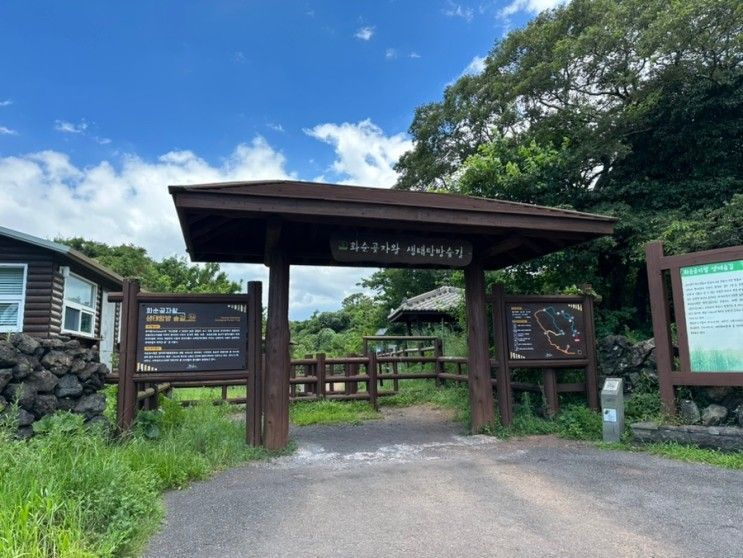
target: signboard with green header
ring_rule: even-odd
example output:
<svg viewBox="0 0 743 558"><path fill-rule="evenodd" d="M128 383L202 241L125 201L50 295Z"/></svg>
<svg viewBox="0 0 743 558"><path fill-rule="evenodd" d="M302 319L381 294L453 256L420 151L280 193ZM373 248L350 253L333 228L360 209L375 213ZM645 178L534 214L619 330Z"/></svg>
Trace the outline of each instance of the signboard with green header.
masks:
<svg viewBox="0 0 743 558"><path fill-rule="evenodd" d="M743 372L743 260L736 260L684 267L680 269L691 372Z"/></svg>

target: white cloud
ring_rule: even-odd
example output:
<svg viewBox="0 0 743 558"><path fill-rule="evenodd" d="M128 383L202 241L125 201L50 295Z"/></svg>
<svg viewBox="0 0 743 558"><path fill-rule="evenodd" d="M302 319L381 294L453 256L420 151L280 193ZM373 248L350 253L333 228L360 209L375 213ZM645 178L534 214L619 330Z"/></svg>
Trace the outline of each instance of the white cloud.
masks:
<svg viewBox="0 0 743 558"><path fill-rule="evenodd" d="M412 148L412 143L403 132L392 136L385 136L383 130L368 119L356 123L345 123L339 124L329 123L321 124L305 131L310 136L334 146L336 158L332 165L331 170L342 177L342 183L388 188L394 185L397 179L397 174L393 167L401 155Z"/></svg>
<svg viewBox="0 0 743 558"><path fill-rule="evenodd" d="M167 185L242 180L298 178L288 169L285 156L259 135L248 143L239 145L218 164L209 163L191 151L171 151L151 161L130 153L113 162L103 160L91 166L77 166L66 153L50 150L0 158L0 223L8 227L46 238L79 236L111 244L130 243L144 247L155 258L185 253L182 235L172 201L167 189ZM352 183L388 187L395 183L396 175L392 166L401 154L413 146L404 134L388 136L368 119L358 123L322 124L306 131L308 135L335 147L336 159L330 170ZM292 270L290 316L294 319L306 318L316 309L321 311L337 309L344 297L361 290L356 284L371 271L359 268L337 268L294 266ZM223 268L233 280L268 280L264 265L225 264Z"/></svg>
<svg viewBox="0 0 743 558"><path fill-rule="evenodd" d="M269 123L265 125L270 129L274 131L282 133L286 131L280 123Z"/></svg>
<svg viewBox="0 0 743 558"><path fill-rule="evenodd" d="M60 120L55 120L54 130L64 133L81 134L87 130L88 126L87 122L82 120L77 124L68 121Z"/></svg>
<svg viewBox="0 0 743 558"><path fill-rule="evenodd" d="M364 41L368 41L373 37L375 30L374 26L364 26L357 30L357 32L353 35L358 39Z"/></svg>
<svg viewBox="0 0 743 558"><path fill-rule="evenodd" d="M13 103L12 99L8 99L0 101L0 107L4 107L12 105Z"/></svg>
<svg viewBox="0 0 743 558"><path fill-rule="evenodd" d="M409 58L413 59L417 59L421 58L421 55L414 51L409 54Z"/></svg>
<svg viewBox="0 0 743 558"><path fill-rule="evenodd" d="M482 73L485 69L485 65L486 57L482 56L474 56L473 58L467 66L463 71L460 77L467 75L478 75Z"/></svg>
<svg viewBox="0 0 743 558"><path fill-rule="evenodd" d="M289 177L283 155L270 147L263 138L257 137L249 144L240 144L219 166L211 165L190 151L171 151L150 162L133 155L125 155L116 167L106 160L89 167L79 167L73 164L68 155L55 151L44 151L17 156L0 157L0 221L6 226L47 238L77 236L110 243L132 243L145 247L155 258L183 252L183 242L172 201L167 191L167 185L221 181Z"/></svg>
<svg viewBox="0 0 743 558"><path fill-rule="evenodd" d="M398 54L396 49L392 48L387 48L385 52L385 58L388 59L393 59L397 58Z"/></svg>
<svg viewBox="0 0 743 558"><path fill-rule="evenodd" d="M0 135L18 135L17 131L12 129L5 126L0 125Z"/></svg>
<svg viewBox="0 0 743 558"><path fill-rule="evenodd" d="M509 5L502 9L499 13L502 17L508 17L522 11L531 12L529 13L537 14L545 10L554 8L566 2L568 0L513 0Z"/></svg>
<svg viewBox="0 0 743 558"><path fill-rule="evenodd" d="M474 12L472 8L454 2L450 0L447 3L447 7L442 10L443 14L449 17L458 17L463 19L468 22L472 20Z"/></svg>
<svg viewBox="0 0 743 558"><path fill-rule="evenodd" d="M235 63L241 64L246 62L246 57L243 51L237 51L235 53L234 51L232 58Z"/></svg>

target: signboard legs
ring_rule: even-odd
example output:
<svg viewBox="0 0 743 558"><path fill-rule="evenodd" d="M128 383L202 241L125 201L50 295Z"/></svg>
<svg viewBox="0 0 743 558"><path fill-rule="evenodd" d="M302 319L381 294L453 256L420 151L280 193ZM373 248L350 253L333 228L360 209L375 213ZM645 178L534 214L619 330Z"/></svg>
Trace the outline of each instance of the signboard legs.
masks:
<svg viewBox="0 0 743 558"><path fill-rule="evenodd" d="M122 335L119 368L117 410L117 426L120 431L126 431L130 429L134 420L137 400L137 394L136 385L133 378L136 368L136 354L138 327L138 297L140 286L137 280L124 279L123 284L122 317Z"/></svg>

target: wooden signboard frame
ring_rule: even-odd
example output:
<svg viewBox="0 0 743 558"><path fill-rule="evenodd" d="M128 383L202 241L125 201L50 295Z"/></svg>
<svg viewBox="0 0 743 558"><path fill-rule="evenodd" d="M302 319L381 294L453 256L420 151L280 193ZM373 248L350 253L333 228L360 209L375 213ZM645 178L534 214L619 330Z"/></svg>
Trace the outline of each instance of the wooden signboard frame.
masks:
<svg viewBox="0 0 743 558"><path fill-rule="evenodd" d="M246 416L246 441L251 445L257 446L262 445L262 393L261 370L262 340L261 329L262 309L261 294L263 285L259 282L248 282L247 294L182 294L141 292L138 280L124 279L122 293L110 293L109 301L122 303L122 329L119 353L119 366L117 412L117 425L122 432L131 429L136 413L138 386L159 382L234 380L245 380L247 391ZM137 372L137 355L139 324L139 309L141 303L204 303L245 305L247 314L246 357L246 368L236 370L218 370L151 372Z"/></svg>
<svg viewBox="0 0 743 558"><path fill-rule="evenodd" d="M665 413L676 415L675 386L743 386L743 370L722 372L713 371L693 372L690 362L689 339L686 322L684 294L682 284L681 268L743 260L743 246L732 247L665 257L662 242L656 241L646 245L646 258L653 331L656 343L656 360L661 399ZM674 351L671 334L671 325L674 321L677 327L679 352L678 367L674 366ZM670 276L670 293L668 286L668 276Z"/></svg>
<svg viewBox="0 0 743 558"><path fill-rule="evenodd" d="M493 328L494 344L497 350L496 361L496 385L501 421L505 425L511 425L513 418L513 383L511 378L513 369L528 368L543 369L543 387L548 413L553 416L559 412L559 393L572 392L585 392L589 407L594 410L599 409L595 332L593 313L593 298L588 295L505 295L501 285L493 285L487 300L491 305ZM582 306L585 352L583 358L516 359L510 358L509 349L507 309L512 305L533 303L546 304L578 304ZM559 383L558 378L558 369L585 369L585 382L577 383Z"/></svg>

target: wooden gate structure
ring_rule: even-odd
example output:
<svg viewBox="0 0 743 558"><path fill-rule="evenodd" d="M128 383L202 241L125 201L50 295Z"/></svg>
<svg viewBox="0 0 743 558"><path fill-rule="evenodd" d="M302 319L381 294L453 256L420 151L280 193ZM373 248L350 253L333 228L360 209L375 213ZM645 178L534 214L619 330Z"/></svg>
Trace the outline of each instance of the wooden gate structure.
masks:
<svg viewBox="0 0 743 558"><path fill-rule="evenodd" d="M467 363L472 429L477 431L494 421L484 271L499 269L613 233L614 218L560 209L449 194L405 191L292 181L260 181L170 187L187 248L193 262L263 263L269 267L268 318L265 349L263 443L270 449L282 448L288 443L290 375L288 305L290 265L431 268L459 268L464 270L469 352ZM501 416L505 397L499 393Z"/></svg>

